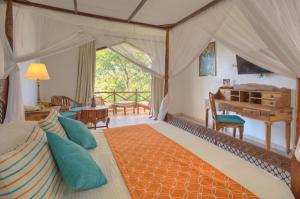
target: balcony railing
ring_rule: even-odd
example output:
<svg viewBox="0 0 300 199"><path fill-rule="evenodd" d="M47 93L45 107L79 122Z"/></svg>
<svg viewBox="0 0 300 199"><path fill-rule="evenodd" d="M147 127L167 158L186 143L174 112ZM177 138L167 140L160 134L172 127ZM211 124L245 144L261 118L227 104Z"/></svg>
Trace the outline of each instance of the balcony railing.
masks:
<svg viewBox="0 0 300 199"><path fill-rule="evenodd" d="M115 103L121 101L132 101L139 102L144 101L149 102L151 97L151 92L149 91L138 91L138 90L130 92L124 91L117 91L113 90L115 91L98 91L93 93L97 96L101 96L105 102L110 103Z"/></svg>

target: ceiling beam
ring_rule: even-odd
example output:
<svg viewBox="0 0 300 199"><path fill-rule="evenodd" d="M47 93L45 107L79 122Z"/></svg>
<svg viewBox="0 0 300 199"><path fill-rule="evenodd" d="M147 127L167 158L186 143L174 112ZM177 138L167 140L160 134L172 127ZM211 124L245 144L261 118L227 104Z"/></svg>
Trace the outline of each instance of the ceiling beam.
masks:
<svg viewBox="0 0 300 199"><path fill-rule="evenodd" d="M130 22L133 18L143 6L146 2L148 0L141 0L141 1L135 9L131 14L128 19L128 22Z"/></svg>
<svg viewBox="0 0 300 199"><path fill-rule="evenodd" d="M8 0L6 1L7 3L6 11L5 22L5 30L6 36L12 49L13 49L13 9L12 0Z"/></svg>
<svg viewBox="0 0 300 199"><path fill-rule="evenodd" d="M123 23L128 23L132 24L137 25L154 28L163 29L165 30L169 28L173 28L179 25L184 23L189 20L195 17L204 12L210 8L221 2L226 0L214 0L199 9L187 16L177 22L173 24L157 25L139 22L135 21L131 21L132 19L143 6L146 2L148 0L142 0L127 20L118 18L104 16L78 11L77 4L77 0L74 0L74 4L75 14L82 16L94 18L111 21ZM36 3L26 0L11 0L14 2L29 6L30 6L47 9L66 13L73 14L74 14L74 10L72 10L56 7L43 4ZM76 10L77 7L77 12Z"/></svg>
<svg viewBox="0 0 300 199"><path fill-rule="evenodd" d="M104 16L94 14L83 12L78 11L77 14L77 15L82 16L99 19L117 22L138 25L146 27L156 28L159 29L164 29L165 31L165 27L164 26L156 25L145 23L133 21L128 22L128 20L124 19L117 18ZM71 10L57 7L41 4L32 2L25 0L13 0L13 2L29 6L31 6L46 9L50 10L57 11L70 14L74 14L74 10Z"/></svg>
<svg viewBox="0 0 300 199"><path fill-rule="evenodd" d="M78 14L78 11L77 0L74 0L74 10L75 14Z"/></svg>
<svg viewBox="0 0 300 199"><path fill-rule="evenodd" d="M192 18L197 16L210 8L223 1L225 0L214 0L212 1L199 9L187 16L177 22L170 27L173 28L179 25L184 23Z"/></svg>

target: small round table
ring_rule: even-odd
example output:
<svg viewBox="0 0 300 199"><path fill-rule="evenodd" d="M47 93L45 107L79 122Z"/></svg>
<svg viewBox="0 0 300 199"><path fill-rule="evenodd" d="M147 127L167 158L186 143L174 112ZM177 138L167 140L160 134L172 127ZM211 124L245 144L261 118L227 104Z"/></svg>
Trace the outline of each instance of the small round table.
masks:
<svg viewBox="0 0 300 199"><path fill-rule="evenodd" d="M109 122L110 122L110 118L108 116L108 110L109 108L110 107L102 105L104 106L99 106L93 107L89 106L77 107L71 107L70 110L71 111L77 112L77 116L78 120L79 120L86 124L91 123L93 124L94 128L94 129L104 127L108 128ZM105 123L105 126L97 126L97 123L101 121Z"/></svg>

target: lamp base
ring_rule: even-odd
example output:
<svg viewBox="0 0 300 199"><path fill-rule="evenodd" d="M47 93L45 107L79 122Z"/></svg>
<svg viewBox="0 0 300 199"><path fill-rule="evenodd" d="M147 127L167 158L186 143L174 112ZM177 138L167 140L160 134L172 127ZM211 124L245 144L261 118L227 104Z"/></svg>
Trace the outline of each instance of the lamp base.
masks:
<svg viewBox="0 0 300 199"><path fill-rule="evenodd" d="M40 80L38 79L36 80L37 84L37 106L41 109L45 108L44 107L41 102L40 97Z"/></svg>

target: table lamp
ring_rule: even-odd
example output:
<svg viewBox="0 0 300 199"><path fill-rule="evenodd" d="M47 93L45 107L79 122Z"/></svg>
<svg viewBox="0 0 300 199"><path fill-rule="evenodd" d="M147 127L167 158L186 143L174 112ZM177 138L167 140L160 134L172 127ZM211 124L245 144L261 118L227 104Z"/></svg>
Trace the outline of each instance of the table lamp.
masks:
<svg viewBox="0 0 300 199"><path fill-rule="evenodd" d="M40 81L43 80L50 80L49 75L47 71L46 66L45 64L37 63L31 63L25 75L25 79L30 80L36 80L37 84L37 105L40 106L41 106L40 93Z"/></svg>

